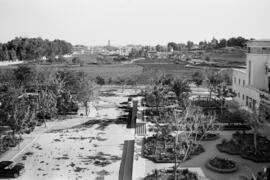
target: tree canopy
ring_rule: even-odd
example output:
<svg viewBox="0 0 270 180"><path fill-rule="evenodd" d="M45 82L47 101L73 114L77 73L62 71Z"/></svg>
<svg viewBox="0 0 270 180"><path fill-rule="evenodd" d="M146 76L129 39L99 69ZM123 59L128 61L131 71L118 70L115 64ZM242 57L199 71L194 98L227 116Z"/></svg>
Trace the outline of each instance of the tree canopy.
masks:
<svg viewBox="0 0 270 180"><path fill-rule="evenodd" d="M6 43L2 44L0 44L0 61L11 60L36 60L42 58L43 56L48 57L52 57L59 56L67 54L70 54L72 51L72 44L69 43L63 40L56 40L50 41L46 39L44 40L41 38L28 38L16 37L16 38Z"/></svg>

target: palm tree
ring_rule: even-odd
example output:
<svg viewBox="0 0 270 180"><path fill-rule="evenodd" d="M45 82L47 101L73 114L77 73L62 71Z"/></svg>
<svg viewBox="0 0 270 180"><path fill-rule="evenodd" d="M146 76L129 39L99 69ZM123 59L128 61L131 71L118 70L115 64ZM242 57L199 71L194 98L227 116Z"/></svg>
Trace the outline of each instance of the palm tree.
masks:
<svg viewBox="0 0 270 180"><path fill-rule="evenodd" d="M187 81L186 80L178 79L174 79L170 85L171 89L175 94L179 105L179 107L181 107L185 108L187 105L188 98L189 96L190 91L191 93L190 87Z"/></svg>
<svg viewBox="0 0 270 180"><path fill-rule="evenodd" d="M212 95L212 94L214 91L215 89L216 91L217 86L222 83L222 76L221 78L220 74L213 72L215 71L209 71L211 72L206 72L206 79L208 83L209 94L209 98L211 101Z"/></svg>

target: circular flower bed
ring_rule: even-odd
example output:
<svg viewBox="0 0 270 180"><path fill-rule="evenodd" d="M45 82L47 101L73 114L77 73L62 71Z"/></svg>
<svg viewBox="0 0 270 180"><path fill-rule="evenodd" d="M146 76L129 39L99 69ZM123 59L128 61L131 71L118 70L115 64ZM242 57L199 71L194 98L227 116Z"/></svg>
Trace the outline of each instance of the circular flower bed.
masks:
<svg viewBox="0 0 270 180"><path fill-rule="evenodd" d="M183 160L185 152L187 145L183 142L177 145L176 150L174 147L174 141L175 141L173 136L169 135L170 136L163 137L159 137L155 136L144 139L143 148L143 157L147 158L148 159L157 163L173 163L175 160L175 151L176 153L177 159L178 161ZM190 159L194 156L201 154L204 150L203 146L199 144L193 143L194 144L190 144L189 154L186 159Z"/></svg>
<svg viewBox="0 0 270 180"><path fill-rule="evenodd" d="M231 173L237 171L238 169L236 162L227 159L216 157L212 159L211 159L206 162L206 167L213 171L221 173Z"/></svg>
<svg viewBox="0 0 270 180"><path fill-rule="evenodd" d="M256 162L270 162L270 155L269 151L270 147L270 141L268 140L264 137L258 136L257 139L257 150L255 149L253 139L253 134L242 134L238 132L238 133L233 134L233 138L228 141L224 139L221 144L217 144L216 146L219 151L233 155L240 155L242 158L250 160Z"/></svg>

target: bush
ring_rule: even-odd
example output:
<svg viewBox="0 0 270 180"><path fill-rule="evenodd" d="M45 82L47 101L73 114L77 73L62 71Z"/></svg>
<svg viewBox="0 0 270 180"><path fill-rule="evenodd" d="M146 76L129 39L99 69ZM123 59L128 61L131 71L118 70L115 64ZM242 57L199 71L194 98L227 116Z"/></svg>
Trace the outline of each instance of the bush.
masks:
<svg viewBox="0 0 270 180"><path fill-rule="evenodd" d="M112 82L113 82L111 77L109 78L108 79L108 84L112 84Z"/></svg>
<svg viewBox="0 0 270 180"><path fill-rule="evenodd" d="M123 85L125 83L125 79L121 78L122 77L117 77L117 78L113 80L113 83L117 85Z"/></svg>
<svg viewBox="0 0 270 180"><path fill-rule="evenodd" d="M104 85L105 83L105 79L103 77L99 76L97 76L95 82L100 85Z"/></svg>
<svg viewBox="0 0 270 180"><path fill-rule="evenodd" d="M72 63L75 64L79 64L81 60L80 59L79 57L76 57L72 58Z"/></svg>
<svg viewBox="0 0 270 180"><path fill-rule="evenodd" d="M136 85L136 81L130 78L126 80L125 84L128 85Z"/></svg>
<svg viewBox="0 0 270 180"><path fill-rule="evenodd" d="M227 139L223 138L221 142L221 144L226 144L227 143Z"/></svg>

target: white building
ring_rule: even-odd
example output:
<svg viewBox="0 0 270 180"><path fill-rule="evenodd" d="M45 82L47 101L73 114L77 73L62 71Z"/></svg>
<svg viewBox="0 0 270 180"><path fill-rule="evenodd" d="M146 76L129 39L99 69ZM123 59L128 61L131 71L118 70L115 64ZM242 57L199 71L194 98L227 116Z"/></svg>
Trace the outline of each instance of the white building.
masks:
<svg viewBox="0 0 270 180"><path fill-rule="evenodd" d="M251 109L255 109L258 108L262 109L270 114L270 40L253 40L247 42L247 51L248 49L246 60L247 65L246 69L233 69L233 82L232 87L237 95L235 99L239 104L243 106L247 106Z"/></svg>

